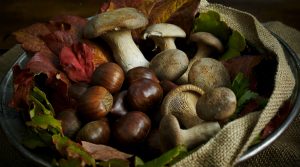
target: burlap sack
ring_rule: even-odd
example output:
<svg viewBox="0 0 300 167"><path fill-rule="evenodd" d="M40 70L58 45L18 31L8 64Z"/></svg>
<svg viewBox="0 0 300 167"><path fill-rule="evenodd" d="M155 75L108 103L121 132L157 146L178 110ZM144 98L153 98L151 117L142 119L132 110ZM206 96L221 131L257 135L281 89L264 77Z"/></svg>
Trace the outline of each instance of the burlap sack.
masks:
<svg viewBox="0 0 300 167"><path fill-rule="evenodd" d="M255 17L248 13L217 4L210 4L203 0L201 2L200 12L207 12L209 9L217 12L221 15L221 20L225 21L231 28L238 31L243 34L248 41L258 47L263 47L274 53L278 61L278 65L275 80L274 90L267 105L263 111L259 111L249 114L226 125L218 134L199 149L187 157L175 164L174 166L183 166L196 167L203 166L207 167L214 166L226 167L235 165L240 156L247 150L250 145L259 134L265 126L274 116L283 102L291 96L295 84L295 80L286 59L282 48L278 41L269 32Z"/></svg>

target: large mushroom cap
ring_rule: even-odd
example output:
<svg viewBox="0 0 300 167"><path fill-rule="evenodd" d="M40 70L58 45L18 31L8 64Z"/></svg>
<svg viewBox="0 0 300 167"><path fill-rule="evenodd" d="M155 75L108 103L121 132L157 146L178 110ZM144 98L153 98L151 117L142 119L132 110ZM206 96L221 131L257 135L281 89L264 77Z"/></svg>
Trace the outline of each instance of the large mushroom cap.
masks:
<svg viewBox="0 0 300 167"><path fill-rule="evenodd" d="M122 8L118 9L102 13L95 16L88 22L84 30L84 36L87 38L94 38L99 36L103 34L108 31L114 30L127 29L136 29L147 25L148 23L147 17L145 17L142 13L138 11L134 8Z"/></svg>
<svg viewBox="0 0 300 167"><path fill-rule="evenodd" d="M186 37L186 34L184 30L183 30L179 27L173 24L164 23L160 23L158 24L154 24L148 27L145 32L143 36L143 39L147 39L145 38L153 36L162 37L182 37L182 38Z"/></svg>
<svg viewBox="0 0 300 167"><path fill-rule="evenodd" d="M216 51L220 52L223 52L224 49L222 44L220 40L212 34L207 32L199 32L191 34L190 39L192 41L204 44L211 47L212 49L213 47Z"/></svg>

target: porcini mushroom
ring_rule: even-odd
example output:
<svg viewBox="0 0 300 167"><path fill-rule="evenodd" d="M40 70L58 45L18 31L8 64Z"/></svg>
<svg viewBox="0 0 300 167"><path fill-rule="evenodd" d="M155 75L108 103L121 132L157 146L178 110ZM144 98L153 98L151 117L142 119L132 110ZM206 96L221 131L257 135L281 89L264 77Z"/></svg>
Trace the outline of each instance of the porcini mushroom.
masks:
<svg viewBox="0 0 300 167"><path fill-rule="evenodd" d="M172 114L168 114L163 117L160 123L159 130L160 139L162 150L165 151L179 145L183 145L187 147L189 149L191 149L207 141L212 137L221 129L219 123L217 122L204 122L187 129L183 129L180 127L180 123L177 118L173 115Z"/></svg>
<svg viewBox="0 0 300 167"><path fill-rule="evenodd" d="M219 61L212 58L201 58L201 59L195 62L192 66L189 72L188 77L188 82L201 88L206 92L210 91L212 89L219 87L228 87L230 84L230 77L228 72L224 65Z"/></svg>
<svg viewBox="0 0 300 167"><path fill-rule="evenodd" d="M197 51L195 55L190 61L187 71L179 78L177 82L183 84L188 83L188 74L190 69L194 63L202 58L207 57L208 57L214 52L220 53L223 52L224 49L222 44L220 40L212 34L207 32L198 32L190 35L190 40L197 43Z"/></svg>
<svg viewBox="0 0 300 167"><path fill-rule="evenodd" d="M162 50L161 51L169 49L176 49L175 40L176 37L186 38L186 33L179 27L173 24L165 23L157 23L159 24L154 24L148 27L147 28L144 33L143 35L143 39L151 38L155 43L156 47L158 47Z"/></svg>
<svg viewBox="0 0 300 167"><path fill-rule="evenodd" d="M146 17L140 12L133 8L121 8L115 10L102 13L97 15L90 20L88 22L84 30L84 36L87 38L94 38L100 36L109 44L113 52L114 58L116 62L120 65L125 72L126 72L132 68L140 66L148 67L149 63L145 58L142 53L132 39L131 30L139 28L147 25L148 21Z"/></svg>
<svg viewBox="0 0 300 167"><path fill-rule="evenodd" d="M234 113L236 109L237 101L236 97L234 93L231 89L223 87L219 87L212 90L199 98L196 106L197 114L201 119L208 121L220 121L224 120L228 118Z"/></svg>
<svg viewBox="0 0 300 167"><path fill-rule="evenodd" d="M161 52L156 55L150 62L149 68L153 70L158 78L161 80L168 80L173 81L179 78L186 70L187 69L189 60L187 56L183 51L176 49L169 49Z"/></svg>
<svg viewBox="0 0 300 167"><path fill-rule="evenodd" d="M177 117L184 128L189 128L199 124L203 122L203 120L198 117L196 111L196 104L198 100L198 98L202 96L205 92L200 88L194 85L188 84L185 85L182 85L177 87L169 92L165 97L161 105L161 115L164 116L168 114L171 114Z"/></svg>

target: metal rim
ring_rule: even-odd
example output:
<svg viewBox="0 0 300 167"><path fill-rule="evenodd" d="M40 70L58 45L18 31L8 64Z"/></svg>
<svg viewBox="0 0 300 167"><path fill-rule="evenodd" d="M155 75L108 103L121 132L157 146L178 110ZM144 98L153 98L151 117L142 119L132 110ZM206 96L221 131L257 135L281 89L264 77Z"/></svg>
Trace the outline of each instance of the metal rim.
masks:
<svg viewBox="0 0 300 167"><path fill-rule="evenodd" d="M296 53L294 52L286 42L277 35L275 33L271 32L272 35L279 41L283 48L286 54L290 55L286 57L293 73L295 77L295 84L294 93L291 98L294 104L292 109L289 114L286 120L283 121L283 122L276 130L260 143L253 147L249 149L238 159L237 163L244 161L252 157L262 151L277 139L289 126L292 122L297 116L299 112L300 108L300 95L299 88L300 64L300 60Z"/></svg>

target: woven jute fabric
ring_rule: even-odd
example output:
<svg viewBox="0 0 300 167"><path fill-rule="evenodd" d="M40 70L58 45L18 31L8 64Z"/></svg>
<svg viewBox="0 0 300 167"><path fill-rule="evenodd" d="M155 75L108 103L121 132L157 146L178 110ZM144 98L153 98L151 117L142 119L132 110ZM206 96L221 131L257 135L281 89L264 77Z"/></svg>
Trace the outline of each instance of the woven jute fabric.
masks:
<svg viewBox="0 0 300 167"><path fill-rule="evenodd" d="M256 47L264 48L271 52L276 58L278 62L277 70L275 76L275 83L273 92L266 107L261 111L257 111L227 124L217 135L196 151L176 164L174 166L218 166L223 167L235 165L240 156L248 149L251 144L260 133L266 125L274 116L283 102L289 98L295 86L295 80L287 61L281 45L261 23L251 14L228 7L217 4L210 4L205 1L201 1L200 13L212 10L220 14L222 20L227 23L228 26L244 35L247 40Z"/></svg>

